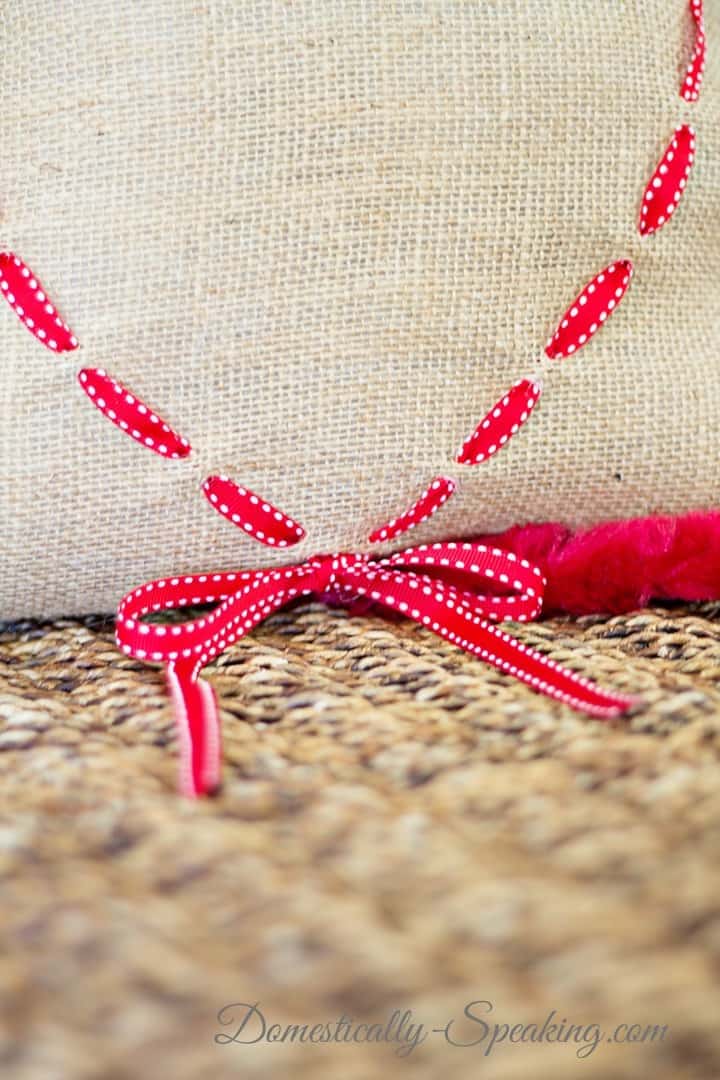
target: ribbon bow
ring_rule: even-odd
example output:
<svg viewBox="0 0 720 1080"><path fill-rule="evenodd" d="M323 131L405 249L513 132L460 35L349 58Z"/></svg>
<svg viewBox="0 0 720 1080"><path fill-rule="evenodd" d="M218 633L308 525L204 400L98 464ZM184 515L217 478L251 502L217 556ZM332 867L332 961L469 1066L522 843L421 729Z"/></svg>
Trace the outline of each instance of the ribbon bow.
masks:
<svg viewBox="0 0 720 1080"><path fill-rule="evenodd" d="M446 542L409 548L384 558L348 553L317 556L302 564L279 568L229 573L207 573L152 581L125 595L117 611L116 641L124 653L143 660L164 663L181 740L181 790L192 797L212 791L219 785L220 737L216 699L211 686L199 677L202 668L272 613L298 597L322 593L347 604L360 596L412 619L483 660L576 709L602 718L617 715L635 703L632 697L606 692L515 639L491 623L501 620L527 621L539 615L546 581L539 568L511 552L469 542ZM142 617L162 610L217 603L210 613L180 624L148 623ZM479 591L491 584L496 592Z"/></svg>

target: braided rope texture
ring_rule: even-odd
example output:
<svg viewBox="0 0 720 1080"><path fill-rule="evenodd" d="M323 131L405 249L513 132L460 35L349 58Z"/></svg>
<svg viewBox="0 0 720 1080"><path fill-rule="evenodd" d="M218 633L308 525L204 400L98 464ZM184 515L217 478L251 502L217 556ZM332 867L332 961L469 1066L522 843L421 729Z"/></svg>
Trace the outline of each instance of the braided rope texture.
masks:
<svg viewBox="0 0 720 1080"><path fill-rule="evenodd" d="M185 1080L298 1076L303 1080L360 1080L389 1075L438 1080L554 1078L704 1080L720 1075L720 1040L716 1004L720 911L718 760L720 756L720 605L651 610L620 616L524 625L522 640L583 673L643 694L644 713L620 722L592 722L498 674L420 627L307 603L277 614L223 655L208 672L223 708L225 783L220 797L192 803L175 799L174 725L161 674L116 652L110 619L16 625L0 632L0 763L5 807L0 864L3 880L0 983L4 1073L16 1080L134 1078L162 1074ZM579 1022L668 1024L667 1040L655 1046L601 1046L583 1062L566 1045L514 1046L489 1056L428 1041L406 1063L381 1046L214 1045L217 1012L226 1002L260 1000L271 1022L319 1022L345 1015L372 1020L404 1006L439 1027L477 997L493 999L499 1020L541 1021L552 1008Z"/></svg>

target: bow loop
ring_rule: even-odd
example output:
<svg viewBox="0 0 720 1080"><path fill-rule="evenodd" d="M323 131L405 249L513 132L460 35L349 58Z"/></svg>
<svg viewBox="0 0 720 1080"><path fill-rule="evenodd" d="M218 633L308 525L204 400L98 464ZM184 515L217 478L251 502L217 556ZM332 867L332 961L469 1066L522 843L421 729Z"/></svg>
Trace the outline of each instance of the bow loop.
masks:
<svg viewBox="0 0 720 1080"><path fill-rule="evenodd" d="M514 553L482 544L466 542L450 542L442 544L422 545L404 550L382 560L382 564L395 567L421 568L428 577L441 580L448 587L455 588L483 617L495 621L506 619L521 622L535 619L541 611L546 581L540 569Z"/></svg>
<svg viewBox="0 0 720 1080"><path fill-rule="evenodd" d="M503 619L521 622L538 617L546 582L539 568L507 551L469 542L450 542L413 547L379 559L360 553L320 554L302 564L272 569L189 575L150 582L125 595L118 608L115 637L124 653L144 660L164 663L181 739L181 787L187 794L196 795L215 789L219 781L220 738L216 699L211 687L198 677L201 669L275 611L302 596L327 593L347 603L358 596L407 616L468 652L574 708L604 717L619 714L635 702L631 697L605 692L514 639L492 624ZM176 608L216 605L207 613L180 623L149 622L145 619Z"/></svg>

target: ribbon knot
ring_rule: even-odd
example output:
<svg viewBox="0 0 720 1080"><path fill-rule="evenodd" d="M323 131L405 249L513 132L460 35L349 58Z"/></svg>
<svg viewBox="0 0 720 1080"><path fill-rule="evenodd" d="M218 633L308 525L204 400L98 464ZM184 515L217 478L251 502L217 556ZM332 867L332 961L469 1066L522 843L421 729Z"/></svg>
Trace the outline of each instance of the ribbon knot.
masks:
<svg viewBox="0 0 720 1080"><path fill-rule="evenodd" d="M369 556L362 553L342 553L317 555L310 560L308 565L316 568L317 576L316 592L330 592L349 591L346 571L370 561Z"/></svg>
<svg viewBox="0 0 720 1080"><path fill-rule="evenodd" d="M636 700L623 694L608 693L516 640L493 623L503 620L522 622L538 617L546 582L539 568L510 552L470 542L446 542L410 548L380 559L361 553L320 554L301 564L271 569L190 575L155 580L138 587L123 598L117 612L116 639L123 652L145 661L164 663L181 741L181 788L189 796L213 791L219 784L220 736L216 699L211 686L199 677L202 668L278 609L303 596L328 593L346 603L358 597L406 616L488 663L580 711L607 718L625 711ZM212 611L181 623L151 622L144 620L166 610L214 604Z"/></svg>

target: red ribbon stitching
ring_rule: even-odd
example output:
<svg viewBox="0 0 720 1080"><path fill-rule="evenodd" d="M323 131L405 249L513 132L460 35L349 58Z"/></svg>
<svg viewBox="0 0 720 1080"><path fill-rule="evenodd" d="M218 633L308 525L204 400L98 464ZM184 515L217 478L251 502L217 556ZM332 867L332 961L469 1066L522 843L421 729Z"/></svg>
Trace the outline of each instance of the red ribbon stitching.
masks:
<svg viewBox="0 0 720 1080"><path fill-rule="evenodd" d="M546 582L538 568L510 552L469 542L451 542L413 547L379 560L363 554L318 555L305 563L277 569L193 575L149 582L126 595L117 609L116 639L122 651L137 658L165 664L181 741L181 790L192 797L215 790L219 782L220 739L216 700L212 688L198 677L203 667L271 614L296 598L313 594L334 595L345 603L362 596L412 619L468 652L578 710L603 718L618 715L637 701L630 696L605 691L516 640L491 622L504 619L526 621L539 615ZM141 621L146 614L206 603L219 605L207 615L179 624L160 624ZM479 591L492 581L503 595Z"/></svg>

